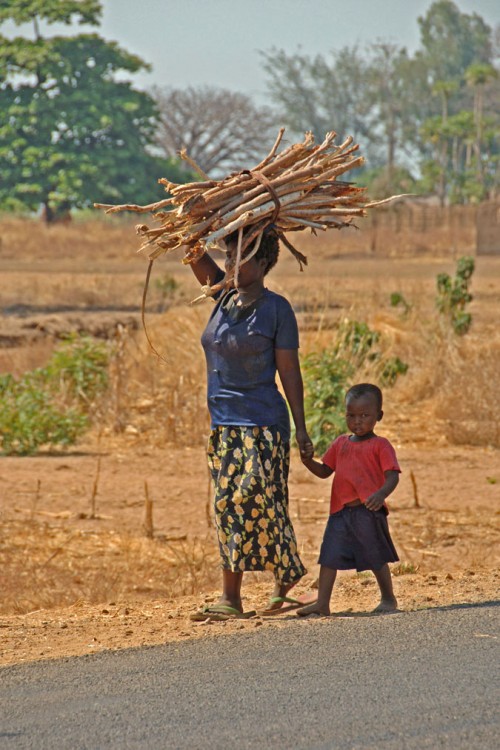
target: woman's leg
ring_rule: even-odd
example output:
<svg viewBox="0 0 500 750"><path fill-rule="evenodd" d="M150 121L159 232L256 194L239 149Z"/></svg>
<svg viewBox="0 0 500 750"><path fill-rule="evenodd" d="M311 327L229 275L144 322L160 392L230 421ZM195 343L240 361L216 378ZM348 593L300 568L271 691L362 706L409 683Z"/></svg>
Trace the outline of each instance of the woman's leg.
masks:
<svg viewBox="0 0 500 750"><path fill-rule="evenodd" d="M223 593L218 603L233 607L243 613L241 597L241 588L243 576L243 573L239 572L233 572L227 569L223 569Z"/></svg>
<svg viewBox="0 0 500 750"><path fill-rule="evenodd" d="M330 615L330 601L337 573L337 570L321 565L320 569L318 589L318 597L317 601L298 610L297 614L301 616L306 616L311 614Z"/></svg>
<svg viewBox="0 0 500 750"><path fill-rule="evenodd" d="M274 570L275 582L272 598L285 597L307 572L301 560L298 552L296 538L289 512L288 480L290 461L290 443L282 441L279 431L274 436L275 444L270 449L272 468L271 474L274 480L270 482L273 490L272 501L270 512L272 519L278 520L272 524L273 530L273 541L276 546L269 553L271 559L275 556L278 548L279 566ZM269 609L280 609L281 605L279 602L269 606ZM282 582L284 577L287 582ZM262 488L264 493L266 488Z"/></svg>
<svg viewBox="0 0 500 750"><path fill-rule="evenodd" d="M397 608L397 601L393 591L392 577L389 566L386 562L379 570L372 570L380 589L381 597L380 603L373 612L384 612L395 611Z"/></svg>

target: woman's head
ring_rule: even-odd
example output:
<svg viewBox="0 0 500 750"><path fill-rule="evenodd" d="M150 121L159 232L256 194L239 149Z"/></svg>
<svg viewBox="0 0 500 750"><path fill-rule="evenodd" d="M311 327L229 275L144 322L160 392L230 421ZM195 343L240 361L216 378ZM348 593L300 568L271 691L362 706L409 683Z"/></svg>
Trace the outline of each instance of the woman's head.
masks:
<svg viewBox="0 0 500 750"><path fill-rule="evenodd" d="M253 260L260 264L260 260L264 272L264 276L276 265L278 258L280 249L278 236L273 226L265 229L262 235L259 247L256 253L253 257ZM228 249L228 254L234 262L236 255L236 251L238 240L238 230L225 237L225 243ZM255 246L255 242L259 240L256 238L245 251L245 255L249 254ZM244 240L245 234L242 235Z"/></svg>

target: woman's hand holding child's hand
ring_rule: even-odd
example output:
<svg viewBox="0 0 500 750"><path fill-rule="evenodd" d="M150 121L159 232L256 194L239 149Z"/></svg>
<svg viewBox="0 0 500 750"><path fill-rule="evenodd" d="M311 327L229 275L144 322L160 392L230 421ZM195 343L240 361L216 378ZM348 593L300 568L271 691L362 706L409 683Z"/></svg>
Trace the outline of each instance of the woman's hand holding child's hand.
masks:
<svg viewBox="0 0 500 750"><path fill-rule="evenodd" d="M296 439L299 447L300 455L302 460L307 459L305 460L311 459L314 455L314 447L306 431L304 430L296 430Z"/></svg>
<svg viewBox="0 0 500 750"><path fill-rule="evenodd" d="M299 445L301 459L305 460L309 460L313 458L314 454L314 448L312 443L308 442L301 446Z"/></svg>

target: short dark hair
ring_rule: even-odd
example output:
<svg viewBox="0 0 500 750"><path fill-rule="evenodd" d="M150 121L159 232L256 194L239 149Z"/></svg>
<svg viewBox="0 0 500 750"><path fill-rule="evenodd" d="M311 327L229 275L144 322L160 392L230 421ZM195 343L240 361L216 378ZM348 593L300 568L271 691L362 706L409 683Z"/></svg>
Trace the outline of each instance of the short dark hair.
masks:
<svg viewBox="0 0 500 750"><path fill-rule="evenodd" d="M363 396L368 395L372 396L375 400L377 404L377 407L381 412L383 403L383 397L381 389L376 385L368 383L363 383L352 386L347 392L345 398L346 404L349 399L355 400Z"/></svg>
<svg viewBox="0 0 500 750"><path fill-rule="evenodd" d="M279 256L280 248L278 236L274 228L270 226L263 231L259 247L254 257L257 261L263 259L267 261L264 273L265 276L276 264ZM232 243L236 244L238 241L238 230L225 237L225 243ZM255 245L256 239L246 250L244 255L248 254Z"/></svg>

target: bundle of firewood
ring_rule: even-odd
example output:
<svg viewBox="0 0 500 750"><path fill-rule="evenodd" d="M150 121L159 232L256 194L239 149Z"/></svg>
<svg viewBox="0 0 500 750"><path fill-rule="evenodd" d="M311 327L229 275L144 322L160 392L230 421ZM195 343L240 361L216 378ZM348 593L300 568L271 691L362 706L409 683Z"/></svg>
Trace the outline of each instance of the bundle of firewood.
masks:
<svg viewBox="0 0 500 750"><path fill-rule="evenodd" d="M262 232L271 225L285 245L301 263L307 263L306 257L295 248L284 234L309 228L313 231L350 226L354 218L366 215L366 209L388 201L363 202L364 189L337 178L362 164L365 160L356 154L359 147L350 136L341 145L335 145L335 132L328 133L323 143L316 145L312 133L306 134L303 142L292 145L277 153L285 129L281 129L272 150L256 167L233 174L219 181L209 179L185 153L180 154L202 177L203 181L176 185L165 179L160 180L170 197L146 206L93 204L109 213L121 211L150 212L159 226L137 225L135 230L145 239L139 251L147 251L150 261L169 251L184 248L183 262L194 262L208 249L215 247L225 251L225 246L218 243L238 230L237 261L233 276L237 276L239 266L257 252ZM207 296L214 292L209 288L203 288ZM250 253L244 252L253 243Z"/></svg>

